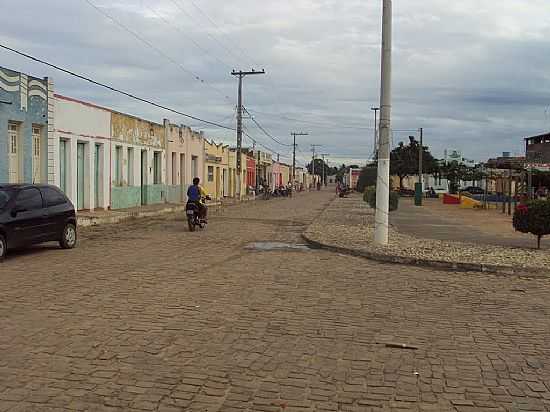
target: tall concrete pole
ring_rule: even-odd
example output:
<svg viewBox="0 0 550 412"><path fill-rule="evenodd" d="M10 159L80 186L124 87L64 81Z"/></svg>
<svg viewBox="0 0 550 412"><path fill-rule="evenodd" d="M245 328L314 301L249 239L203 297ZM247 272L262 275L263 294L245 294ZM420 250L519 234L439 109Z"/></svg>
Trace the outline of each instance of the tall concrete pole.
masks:
<svg viewBox="0 0 550 412"><path fill-rule="evenodd" d="M379 132L379 149L376 197L375 228L374 240L376 244L383 245L387 245L389 241L389 202L390 180L390 143L391 121L391 105L392 35L392 0L383 0L382 44L381 73L381 102L380 106L381 110Z"/></svg>
<svg viewBox="0 0 550 412"><path fill-rule="evenodd" d="M374 144L373 151L375 158L376 158L378 150L378 131L377 116L377 112L381 109L378 107L372 107L371 110L374 111L375 120L374 133Z"/></svg>

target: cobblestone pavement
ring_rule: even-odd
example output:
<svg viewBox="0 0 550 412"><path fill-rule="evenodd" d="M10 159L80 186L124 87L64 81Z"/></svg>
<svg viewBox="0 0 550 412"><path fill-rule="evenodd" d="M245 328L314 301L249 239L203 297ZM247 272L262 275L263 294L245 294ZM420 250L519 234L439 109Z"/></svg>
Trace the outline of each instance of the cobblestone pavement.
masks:
<svg viewBox="0 0 550 412"><path fill-rule="evenodd" d="M330 193L310 193L291 200L258 201L212 213L210 226L206 232L188 233L180 216L147 220L85 231L79 248L69 252L46 246L17 253L0 266L0 411L51 411L78 410L101 411L365 411L388 410L465 411L550 411L550 286L547 280L447 272L381 264L318 250L252 251L244 247L254 241L300 242L300 232L329 199Z"/></svg>

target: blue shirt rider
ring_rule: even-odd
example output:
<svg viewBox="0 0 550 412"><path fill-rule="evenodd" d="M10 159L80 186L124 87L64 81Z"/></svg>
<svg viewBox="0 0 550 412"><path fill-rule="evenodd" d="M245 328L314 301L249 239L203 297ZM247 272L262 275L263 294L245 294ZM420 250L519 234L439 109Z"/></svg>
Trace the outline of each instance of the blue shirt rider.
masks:
<svg viewBox="0 0 550 412"><path fill-rule="evenodd" d="M197 176L193 180L193 185L188 188L187 195L189 203L195 203L199 208L199 214L202 219L206 220L207 208L203 201L203 200L207 198L208 196L207 192L199 185L200 180Z"/></svg>

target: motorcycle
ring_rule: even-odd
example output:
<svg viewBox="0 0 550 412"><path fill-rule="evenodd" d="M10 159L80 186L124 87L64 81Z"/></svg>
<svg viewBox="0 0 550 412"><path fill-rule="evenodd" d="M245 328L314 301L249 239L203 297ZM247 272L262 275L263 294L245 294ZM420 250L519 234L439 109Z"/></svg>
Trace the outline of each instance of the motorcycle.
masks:
<svg viewBox="0 0 550 412"><path fill-rule="evenodd" d="M205 229L207 225L207 221L200 217L200 212L199 208L197 204L193 202L188 202L186 206L186 212L189 230L190 232L194 232L198 226L201 229ZM211 200L210 196L205 198L201 201L207 200Z"/></svg>

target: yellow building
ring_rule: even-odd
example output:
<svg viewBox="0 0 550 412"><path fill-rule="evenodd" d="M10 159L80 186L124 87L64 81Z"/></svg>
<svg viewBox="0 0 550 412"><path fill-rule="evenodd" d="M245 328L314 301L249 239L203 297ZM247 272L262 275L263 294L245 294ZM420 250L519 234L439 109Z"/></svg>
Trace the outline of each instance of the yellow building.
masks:
<svg viewBox="0 0 550 412"><path fill-rule="evenodd" d="M228 146L205 140L204 146L205 152L205 156L204 163L205 167L204 178L204 188L214 200L219 200L230 195L229 184L229 150Z"/></svg>

